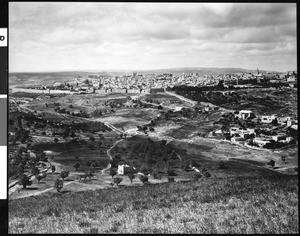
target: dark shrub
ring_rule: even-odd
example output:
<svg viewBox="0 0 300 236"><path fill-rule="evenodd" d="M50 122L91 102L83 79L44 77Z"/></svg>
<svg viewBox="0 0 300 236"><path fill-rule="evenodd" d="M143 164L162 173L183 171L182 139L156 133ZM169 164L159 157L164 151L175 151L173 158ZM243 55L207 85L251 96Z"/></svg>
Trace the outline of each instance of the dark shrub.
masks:
<svg viewBox="0 0 300 236"><path fill-rule="evenodd" d="M275 161L273 160L271 160L266 164L269 165L272 167L276 166L275 165Z"/></svg>
<svg viewBox="0 0 300 236"><path fill-rule="evenodd" d="M118 185L122 182L123 179L120 177L115 177L114 179L113 177L113 182Z"/></svg>
<svg viewBox="0 0 300 236"><path fill-rule="evenodd" d="M69 173L69 171L64 170L60 173L60 177L64 180L64 178L68 177Z"/></svg>
<svg viewBox="0 0 300 236"><path fill-rule="evenodd" d="M196 172L195 174L194 172L193 178L197 180L201 178L203 176L200 172Z"/></svg>
<svg viewBox="0 0 300 236"><path fill-rule="evenodd" d="M76 170L78 170L80 166L80 164L78 163L76 163L73 165Z"/></svg>
<svg viewBox="0 0 300 236"><path fill-rule="evenodd" d="M140 175L139 178L142 183L147 183L148 181L148 176L144 175Z"/></svg>
<svg viewBox="0 0 300 236"><path fill-rule="evenodd" d="M117 173L115 169L110 169L110 174L112 177L113 178Z"/></svg>
<svg viewBox="0 0 300 236"><path fill-rule="evenodd" d="M225 169L228 167L226 166L224 161L220 161L219 164L219 168L221 169Z"/></svg>
<svg viewBox="0 0 300 236"><path fill-rule="evenodd" d="M167 171L167 175L170 176L176 176L175 170L171 168L170 167Z"/></svg>
<svg viewBox="0 0 300 236"><path fill-rule="evenodd" d="M168 182L175 182L174 177L168 177Z"/></svg>
<svg viewBox="0 0 300 236"><path fill-rule="evenodd" d="M207 171L203 173L204 177L207 178L211 177L211 174Z"/></svg>

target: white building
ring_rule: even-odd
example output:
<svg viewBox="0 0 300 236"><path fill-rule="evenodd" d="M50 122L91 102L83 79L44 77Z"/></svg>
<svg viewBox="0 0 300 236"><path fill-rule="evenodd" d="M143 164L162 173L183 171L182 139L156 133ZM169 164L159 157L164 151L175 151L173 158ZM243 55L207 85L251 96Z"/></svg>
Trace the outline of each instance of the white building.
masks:
<svg viewBox="0 0 300 236"><path fill-rule="evenodd" d="M122 165L118 165L117 173L121 175L123 175L127 174L128 170L131 168L135 169L134 170L137 168L133 167L128 166L130 165L124 164Z"/></svg>
<svg viewBox="0 0 300 236"><path fill-rule="evenodd" d="M270 123L276 118L273 114L272 116L261 116L261 122L264 123Z"/></svg>
<svg viewBox="0 0 300 236"><path fill-rule="evenodd" d="M242 119L246 119L250 117L250 118L254 118L254 113L252 111L248 110L243 110L239 111L239 114L237 115L236 116Z"/></svg>

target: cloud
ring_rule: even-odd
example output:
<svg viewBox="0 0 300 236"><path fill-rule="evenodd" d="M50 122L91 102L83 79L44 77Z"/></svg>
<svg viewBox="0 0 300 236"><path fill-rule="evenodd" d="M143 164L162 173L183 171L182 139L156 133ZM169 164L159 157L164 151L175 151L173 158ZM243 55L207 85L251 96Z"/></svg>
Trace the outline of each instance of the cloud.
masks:
<svg viewBox="0 0 300 236"><path fill-rule="evenodd" d="M220 67L228 65L239 67L246 65L245 60L252 60L249 66L254 63L266 65L266 69L296 67L296 4L260 3L138 3L34 3L10 2L9 7L9 35L10 69L19 70L27 69L37 62L40 68L55 70L54 66L63 67L67 70L79 66L86 68L94 67L102 69L122 67L148 69L146 68L185 66L204 66Z"/></svg>

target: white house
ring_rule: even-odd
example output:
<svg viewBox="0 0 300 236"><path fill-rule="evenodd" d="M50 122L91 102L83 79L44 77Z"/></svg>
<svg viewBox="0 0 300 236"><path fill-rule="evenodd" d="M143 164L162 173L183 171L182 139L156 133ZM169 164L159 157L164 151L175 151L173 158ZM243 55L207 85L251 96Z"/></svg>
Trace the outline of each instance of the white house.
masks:
<svg viewBox="0 0 300 236"><path fill-rule="evenodd" d="M175 106L175 109L173 110L177 111L181 111L183 107L179 106Z"/></svg>
<svg viewBox="0 0 300 236"><path fill-rule="evenodd" d="M255 143L260 147L262 147L266 144L271 142L270 141L266 139L258 138L254 138L253 141Z"/></svg>
<svg viewBox="0 0 300 236"><path fill-rule="evenodd" d="M269 116L261 116L261 122L264 123L271 123L276 117L273 115Z"/></svg>
<svg viewBox="0 0 300 236"><path fill-rule="evenodd" d="M254 113L252 111L248 110L241 110L237 116L242 119L246 119L250 117L251 118L255 117L254 116Z"/></svg>
<svg viewBox="0 0 300 236"><path fill-rule="evenodd" d="M131 168L129 165L125 164L121 165L118 165L117 173L121 175L123 175L127 174L128 170ZM133 167L132 167L134 170L137 168Z"/></svg>

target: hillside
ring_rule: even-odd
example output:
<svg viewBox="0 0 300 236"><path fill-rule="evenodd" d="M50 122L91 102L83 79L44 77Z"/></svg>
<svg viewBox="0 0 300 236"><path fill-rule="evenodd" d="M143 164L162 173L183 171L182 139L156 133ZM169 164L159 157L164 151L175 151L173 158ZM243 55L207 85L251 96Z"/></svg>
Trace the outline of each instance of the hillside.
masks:
<svg viewBox="0 0 300 236"><path fill-rule="evenodd" d="M68 187L64 188L61 194L53 193L47 196L43 195L14 200L9 200L9 233L88 233L92 232L105 233L299 233L298 206L298 176L291 176L277 175L266 177L254 177L228 178L220 179L214 178L195 181L157 184L150 184L139 187L117 187L99 190L73 193L68 191Z"/></svg>

